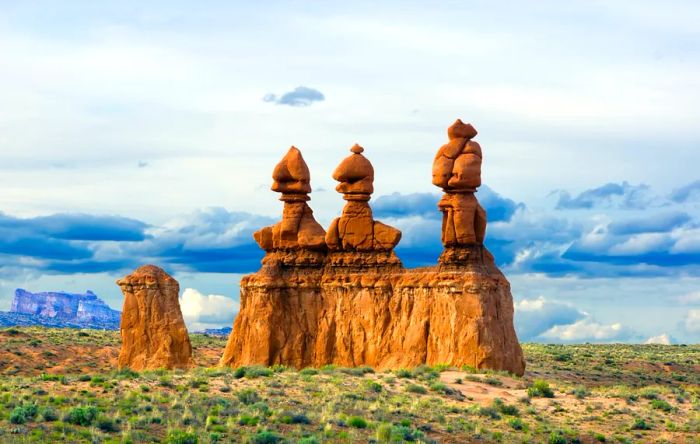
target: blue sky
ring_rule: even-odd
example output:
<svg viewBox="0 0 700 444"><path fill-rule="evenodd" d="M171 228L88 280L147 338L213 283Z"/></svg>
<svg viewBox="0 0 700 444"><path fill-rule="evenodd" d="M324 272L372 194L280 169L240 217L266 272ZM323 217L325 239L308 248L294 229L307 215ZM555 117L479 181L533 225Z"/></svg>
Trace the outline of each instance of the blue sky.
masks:
<svg viewBox="0 0 700 444"><path fill-rule="evenodd" d="M89 287L118 308L122 299L114 281L142 263L155 262L173 273L187 292L188 321L192 326L231 324L241 275L257 270L261 254L250 233L280 217L281 204L269 189L271 169L292 143L301 149L312 173L312 208L325 227L343 208L330 173L356 141L364 147L377 172L373 205L377 217L402 229L404 236L397 252L407 266L429 264L440 252L438 190L430 184L431 158L446 138L445 129L457 117L475 124L484 153L483 186L478 195L490 216L486 242L510 280L516 304L516 323L521 339L547 342L620 341L700 342L700 59L700 5L696 2L597 1L561 2L354 2L266 2L264 7L242 2L113 2L5 2L0 9L0 234L0 309L8 309L14 289L83 291Z"/></svg>

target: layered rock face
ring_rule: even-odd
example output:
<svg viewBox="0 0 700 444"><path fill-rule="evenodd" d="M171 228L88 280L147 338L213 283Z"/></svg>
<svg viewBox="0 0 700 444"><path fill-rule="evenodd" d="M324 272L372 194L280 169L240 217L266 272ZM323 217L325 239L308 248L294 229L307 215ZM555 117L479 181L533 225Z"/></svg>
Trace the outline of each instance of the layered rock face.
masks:
<svg viewBox="0 0 700 444"><path fill-rule="evenodd" d="M56 322L51 325L61 325L95 327L111 329L118 327L120 319L120 312L112 309L94 293L89 290L84 294L77 294L62 292L46 292L34 293L21 289L16 289L10 312L37 317L37 323L41 325L41 318L50 318Z"/></svg>
<svg viewBox="0 0 700 444"><path fill-rule="evenodd" d="M187 330L181 312L178 297L180 284L163 270L153 265L146 265L139 268L130 275L117 281L125 297L121 321L121 332L122 344L118 360L119 368L127 367L137 371L162 368L186 368L192 365L192 350Z"/></svg>
<svg viewBox="0 0 700 444"><path fill-rule="evenodd" d="M340 217L332 222L325 236L325 250L320 247L313 249L299 245L268 249L261 270L241 280L241 307L221 361L221 365L280 364L302 367L334 364L344 366L368 365L380 369L440 364L465 365L509 371L516 374L524 373L524 360L513 326L513 305L509 284L482 243L486 213L479 209L474 193L480 184L481 150L476 157L473 127L459 122L448 130L450 141L458 139L459 151L441 148L436 159L438 173L447 177L439 182L453 201L448 205L441 201L440 208L445 216L442 237L445 248L437 266L411 270L405 269L393 251L401 236L401 231L373 219L368 201L373 190L374 170L357 144L351 149L352 154L341 162L332 176L340 183L337 188L347 202Z"/></svg>

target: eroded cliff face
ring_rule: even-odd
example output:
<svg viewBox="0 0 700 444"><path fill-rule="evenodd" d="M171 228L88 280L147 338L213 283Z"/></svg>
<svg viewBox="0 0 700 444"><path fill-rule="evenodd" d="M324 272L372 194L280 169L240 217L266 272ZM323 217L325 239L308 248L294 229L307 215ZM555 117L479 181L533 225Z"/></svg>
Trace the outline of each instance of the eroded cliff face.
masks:
<svg viewBox="0 0 700 444"><path fill-rule="evenodd" d="M285 364L299 368L332 364L343 366L367 365L380 369L386 369L441 364L505 370L521 375L524 371L524 358L513 327L513 305L509 283L495 266L491 255L484 247L476 246L469 251L472 257L469 261L407 271L398 265L369 267L357 266L351 270L327 264L319 267L264 266L258 273L245 277L241 283L241 306L221 363L228 366Z"/></svg>
<svg viewBox="0 0 700 444"><path fill-rule="evenodd" d="M285 364L299 368L332 364L343 366L367 365L380 369L442 364L504 370L520 375L524 373L524 359L513 325L513 304L509 284L482 243L486 227L486 215L473 195L480 183L481 149L471 138L477 134L472 126L458 121L447 131L450 141L437 152L433 183L444 188L445 194L439 208L444 213L442 238L445 248L437 266L406 270L392 250L402 237L399 230L375 220L368 202L373 189L374 170L358 145L353 146L351 155L342 161L332 176L341 183L336 188L347 202L340 217L331 222L323 245L316 243L312 249L294 241L300 236L290 229L287 244L274 240L283 238L257 232L255 238L266 252L261 270L241 280L241 307L220 364L228 366ZM271 234L283 226L301 226L286 210L290 199L278 185L278 164L273 190L282 192L285 209L281 223L263 230ZM293 159L297 169L304 172L295 178L308 185L309 176L300 154L294 147ZM296 185L293 199L306 203L309 186L300 194ZM310 212L307 224L316 226ZM290 152L281 163L289 163Z"/></svg>
<svg viewBox="0 0 700 444"><path fill-rule="evenodd" d="M163 270L153 265L146 265L139 268L130 275L116 281L125 296L121 320L121 333L122 343L118 360L118 368L127 367L137 371L164 368L168 369L179 368L186 368L192 365L192 350L187 330L181 312L178 297L180 284Z"/></svg>

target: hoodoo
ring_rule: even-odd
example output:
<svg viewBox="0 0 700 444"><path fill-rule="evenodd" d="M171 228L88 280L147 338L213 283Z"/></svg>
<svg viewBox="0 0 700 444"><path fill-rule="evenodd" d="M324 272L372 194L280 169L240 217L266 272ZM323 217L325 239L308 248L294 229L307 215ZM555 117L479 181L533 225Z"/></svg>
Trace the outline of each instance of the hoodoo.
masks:
<svg viewBox="0 0 700 444"><path fill-rule="evenodd" d="M135 270L132 274L117 281L125 297L121 320L121 333L122 343L118 361L118 368L128 367L133 370L186 368L192 365L192 350L187 330L182 315L178 299L179 289L178 282L161 269L153 265L146 265Z"/></svg>
<svg viewBox="0 0 700 444"><path fill-rule="evenodd" d="M483 245L486 227L486 214L474 195L481 182L482 149L474 140L477 130L459 120L448 129L449 142L439 149L433 164L433 183L442 188L445 194L437 206L443 213L442 241L445 248L436 266L412 270L404 268L393 250L401 238L400 230L373 219L369 202L373 189L374 169L359 145L352 146L350 155L341 162L332 175L339 183L336 189L346 201L341 216L332 222L326 234L316 222L308 205L309 174L300 152L293 147L274 170L272 190L281 192L284 203L282 222L255 232L255 239L266 252L261 270L241 280L241 307L220 364L229 366L282 364L301 367L331 364L346 366L368 365L377 368L393 368L440 364L504 370L521 375L524 371L524 358L513 327L513 303L508 282L496 266L492 256Z"/></svg>

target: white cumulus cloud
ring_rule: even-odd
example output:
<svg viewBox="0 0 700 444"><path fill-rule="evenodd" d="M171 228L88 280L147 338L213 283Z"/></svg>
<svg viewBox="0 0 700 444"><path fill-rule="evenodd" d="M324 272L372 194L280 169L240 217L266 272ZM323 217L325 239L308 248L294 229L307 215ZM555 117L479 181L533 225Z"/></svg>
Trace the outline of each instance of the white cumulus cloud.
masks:
<svg viewBox="0 0 700 444"><path fill-rule="evenodd" d="M565 342L607 342L622 341L630 338L632 332L620 323L606 324L601 324L589 318L585 318L568 325L556 325L545 332L540 336L543 338Z"/></svg>
<svg viewBox="0 0 700 444"><path fill-rule="evenodd" d="M193 288L186 288L182 294L180 301L181 310L185 321L190 331L197 331L206 328L215 328L231 326L235 315L239 310L239 303L231 298L221 295L205 295Z"/></svg>
<svg viewBox="0 0 700 444"><path fill-rule="evenodd" d="M656 344L669 345L675 342L672 337L668 334L664 333L659 335L650 337L643 343L646 344Z"/></svg>
<svg viewBox="0 0 700 444"><path fill-rule="evenodd" d="M700 309L690 309L688 313L685 318L684 325L687 332L693 334L700 334Z"/></svg>

